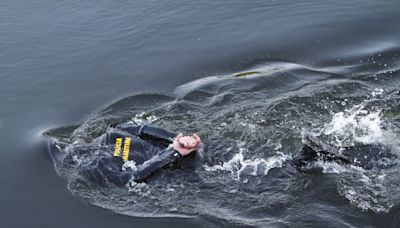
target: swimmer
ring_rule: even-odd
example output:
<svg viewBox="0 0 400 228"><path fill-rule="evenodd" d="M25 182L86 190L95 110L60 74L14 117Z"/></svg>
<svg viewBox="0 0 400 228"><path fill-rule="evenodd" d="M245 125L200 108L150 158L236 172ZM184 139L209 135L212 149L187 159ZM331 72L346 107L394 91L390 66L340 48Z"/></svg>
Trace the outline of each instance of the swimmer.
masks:
<svg viewBox="0 0 400 228"><path fill-rule="evenodd" d="M112 125L108 128L106 133L92 143L100 142L104 149L97 157L87 165L81 168L80 174L90 181L102 186L107 186L114 184L120 187L133 183L142 182L160 169L174 166L186 159L202 158L201 152L196 152L202 144L200 137L196 134L187 135L177 134L162 128L148 125L126 124L121 125ZM56 167L61 162L64 155L57 143L50 140L48 146L49 153ZM134 168L122 168L125 162L135 162Z"/></svg>

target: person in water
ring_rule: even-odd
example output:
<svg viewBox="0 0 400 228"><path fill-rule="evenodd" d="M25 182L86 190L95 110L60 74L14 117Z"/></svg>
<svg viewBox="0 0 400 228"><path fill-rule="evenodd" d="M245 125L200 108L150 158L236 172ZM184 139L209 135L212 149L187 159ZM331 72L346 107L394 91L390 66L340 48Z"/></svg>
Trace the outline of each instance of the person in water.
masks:
<svg viewBox="0 0 400 228"><path fill-rule="evenodd" d="M80 173L90 181L98 184L102 186L107 186L112 183L120 187L124 186L129 183L143 182L154 173L159 170L166 167L172 167L180 163L186 159L195 159L192 157L202 157L199 153L193 153L198 149L201 144L201 139L197 134L187 135L177 134L163 128L147 125L126 124L122 125L111 125L105 134L101 136L100 143L108 153L102 153L87 165L81 168ZM49 144L49 151L54 163L57 164L61 153L55 142ZM134 166L124 167L125 162L133 162Z"/></svg>
<svg viewBox="0 0 400 228"><path fill-rule="evenodd" d="M91 143L101 144L100 153L95 155L93 160L87 164L80 167L80 173L90 181L102 186L107 186L111 183L121 187L126 185L145 181L154 173L166 167L194 168L197 163L203 164L203 156L199 149L202 144L199 136L195 134L185 136L181 134L177 134L162 128L148 125L126 124L110 126L105 134L101 136L99 140L95 140ZM303 135L303 147L299 154L292 161L297 168L301 171L307 171L307 166L318 160L331 161L341 164L346 164L358 166L368 170L374 169L386 169L392 167L397 164L397 156L391 152L387 146L380 144L363 144L342 148L337 147L324 142L309 134ZM50 140L49 147L49 151L55 166L62 164L66 153L62 153L60 146L56 143ZM134 163L134 165L125 165L128 163Z"/></svg>

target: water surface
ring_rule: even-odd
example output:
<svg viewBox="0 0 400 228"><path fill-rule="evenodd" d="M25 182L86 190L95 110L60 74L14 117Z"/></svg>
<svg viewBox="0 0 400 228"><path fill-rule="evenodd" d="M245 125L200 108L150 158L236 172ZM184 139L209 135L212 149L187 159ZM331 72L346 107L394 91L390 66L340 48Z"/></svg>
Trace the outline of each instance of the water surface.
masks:
<svg viewBox="0 0 400 228"><path fill-rule="evenodd" d="M153 228L168 221L173 226L228 226L232 225L321 226L397 226L399 212L396 183L388 173L386 180L395 185L375 184L356 190L358 177L328 173L303 177L282 162L282 169L271 169L265 175L251 176L255 182L261 179L262 186L248 184L253 188L247 189L237 174L222 170L209 170L207 179L215 184L220 179L230 185L234 199L245 199L234 203L210 205L209 187L186 199L214 209L211 215L204 213L199 205L195 219L162 218L145 219L120 216L85 204L80 197L73 197L63 181L55 173L40 149L34 146L41 132L50 128L99 120L102 110L124 101L134 93L134 100L148 99L146 94L160 94L150 99L163 101L158 107L136 106L132 103L118 109L120 121L127 121L143 110L157 117L156 123L173 129L182 124L184 130L195 130L215 141L233 146L231 151L220 152L219 159L230 161L241 152L244 160L270 159L281 154L290 156L299 149L302 129L319 130L334 125L337 114L364 104L369 114L382 113L380 128L385 135L388 130L396 136L398 127L398 63L400 51L399 4L395 1L255 1L203 2L161 1L109 2L73 1L56 3L43 0L34 2L4 1L0 4L0 102L1 163L2 171L1 218L6 226L68 226L75 225L103 227L140 225ZM359 205L375 197L380 199L375 206L384 208L382 212ZM232 74L250 70L263 72L253 77L237 78ZM364 190L377 193L369 198L351 197L348 193L354 191L358 197ZM365 174L374 183L379 180ZM228 214L232 216L225 220L220 218ZM350 175L362 175L350 171ZM255 208L248 205L260 205Z"/></svg>

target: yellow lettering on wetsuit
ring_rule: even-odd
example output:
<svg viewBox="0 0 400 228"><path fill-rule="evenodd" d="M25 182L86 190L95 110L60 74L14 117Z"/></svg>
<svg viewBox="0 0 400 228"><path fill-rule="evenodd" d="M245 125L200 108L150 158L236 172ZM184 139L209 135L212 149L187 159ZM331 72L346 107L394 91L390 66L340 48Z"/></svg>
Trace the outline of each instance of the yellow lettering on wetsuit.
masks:
<svg viewBox="0 0 400 228"><path fill-rule="evenodd" d="M130 145L131 139L132 138L128 137L126 139L125 137L123 152L123 161L128 161L129 157Z"/></svg>
<svg viewBox="0 0 400 228"><path fill-rule="evenodd" d="M114 155L115 157L119 157L120 155L121 148L122 142L122 138L116 138L115 148Z"/></svg>

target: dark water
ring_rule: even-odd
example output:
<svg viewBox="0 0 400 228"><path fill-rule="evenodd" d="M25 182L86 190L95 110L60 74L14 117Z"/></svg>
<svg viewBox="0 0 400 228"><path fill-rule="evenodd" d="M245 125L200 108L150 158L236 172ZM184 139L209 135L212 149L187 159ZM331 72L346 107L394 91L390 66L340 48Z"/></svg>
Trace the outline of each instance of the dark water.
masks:
<svg viewBox="0 0 400 228"><path fill-rule="evenodd" d="M290 158L301 148L301 133L306 129L320 134L332 142L347 144L355 141L387 143L396 154L399 148L396 141L400 133L399 106L400 4L396 1L253 1L207 2L155 1L113 2L107 1L29 2L5 0L0 3L0 92L1 175L0 216L3 226L10 227L53 226L110 227L156 227L167 224L172 227L245 226L316 226L349 227L372 226L399 227L399 167L384 171L373 172L321 163L323 173L300 174L289 164ZM95 137L110 120L128 121L132 118L155 123L175 130L196 131L213 144L208 156L224 161L225 166L207 165L198 173L167 176L136 191L112 189L108 190L77 184L72 178L64 180L57 176L40 148L36 146L40 133L50 128L91 123L78 128L82 135L64 130L60 132L75 139ZM156 216L168 215L173 218L143 218L139 211ZM234 77L236 72L257 71L246 77ZM105 211L91 204L110 209ZM192 218L177 218L184 214ZM342 128L340 123L350 123Z"/></svg>

